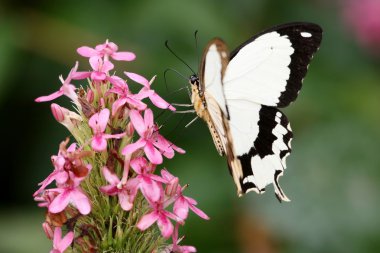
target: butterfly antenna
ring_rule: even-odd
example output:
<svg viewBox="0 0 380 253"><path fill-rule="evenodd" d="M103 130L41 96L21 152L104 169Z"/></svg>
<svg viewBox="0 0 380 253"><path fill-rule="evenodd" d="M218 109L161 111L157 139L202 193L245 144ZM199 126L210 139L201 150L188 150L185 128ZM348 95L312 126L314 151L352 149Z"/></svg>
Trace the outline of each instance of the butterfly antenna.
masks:
<svg viewBox="0 0 380 253"><path fill-rule="evenodd" d="M169 46L168 43L168 39L165 43L166 48L178 59L183 63L192 71L194 75L196 75L195 71L181 58L176 54L174 52Z"/></svg>
<svg viewBox="0 0 380 253"><path fill-rule="evenodd" d="M196 51L198 62L198 66L200 66L200 60L198 48L198 35L197 37L198 33L198 31L197 29L194 33L195 45Z"/></svg>

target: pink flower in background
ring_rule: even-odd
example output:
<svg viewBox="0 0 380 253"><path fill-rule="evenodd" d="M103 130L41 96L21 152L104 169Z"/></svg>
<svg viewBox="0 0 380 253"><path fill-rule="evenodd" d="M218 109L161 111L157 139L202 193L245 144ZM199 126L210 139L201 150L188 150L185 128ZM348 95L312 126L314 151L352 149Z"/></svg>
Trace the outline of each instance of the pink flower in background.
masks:
<svg viewBox="0 0 380 253"><path fill-rule="evenodd" d="M54 232L53 247L53 249L49 252L52 253L64 253L65 250L70 246L73 241L74 237L74 233L70 231L62 238L62 231L60 227L56 227Z"/></svg>
<svg viewBox="0 0 380 253"><path fill-rule="evenodd" d="M104 193L111 196L118 195L119 203L123 210L128 211L133 207L133 203L137 193L138 187L138 182L129 180L127 183L123 184L122 183L119 178L115 174L111 173L107 167L103 167L102 171L103 175L108 183L109 183L109 185L103 186L100 187L100 190Z"/></svg>
<svg viewBox="0 0 380 253"><path fill-rule="evenodd" d="M122 137L126 134L125 133L110 135L112 134L106 134L104 133L106 129L108 121L110 114L109 110L106 108L95 114L91 117L89 121L89 125L92 129L94 135L92 139L91 146L95 151L102 151L106 150L107 146L107 139L114 138L118 139Z"/></svg>
<svg viewBox="0 0 380 253"><path fill-rule="evenodd" d="M355 34L358 41L365 47L372 50L375 52L380 54L380 0L347 0L343 2L344 14L345 20L350 29Z"/></svg>
<svg viewBox="0 0 380 253"><path fill-rule="evenodd" d="M130 52L116 52L118 51L118 47L115 43L107 41L103 44L98 45L94 48L96 49L86 46L84 46L77 49L78 54L82 56L91 58L94 57L103 57L107 58L110 57L114 59L114 60L123 61L133 61L136 57L134 53Z"/></svg>
<svg viewBox="0 0 380 253"><path fill-rule="evenodd" d="M72 80L77 70L78 66L78 62L76 62L75 66L71 70L69 74L65 80L64 81L61 75L60 78L61 83L62 81L62 85L61 87L58 91L46 96L41 96L34 100L37 102L44 102L53 100L63 95L69 97L72 101L76 102L78 97L75 91L76 87L75 86L71 84L71 79Z"/></svg>
<svg viewBox="0 0 380 253"><path fill-rule="evenodd" d="M175 111L176 109L171 105L163 99L153 90L150 87L153 82L155 78L155 77L149 82L146 78L142 76L135 73L125 72L124 72L128 77L129 78L134 81L143 85L144 87L140 92L139 94L144 93L144 95L147 94L152 103L159 108L164 109L170 109L171 111ZM148 91L153 91L149 94Z"/></svg>

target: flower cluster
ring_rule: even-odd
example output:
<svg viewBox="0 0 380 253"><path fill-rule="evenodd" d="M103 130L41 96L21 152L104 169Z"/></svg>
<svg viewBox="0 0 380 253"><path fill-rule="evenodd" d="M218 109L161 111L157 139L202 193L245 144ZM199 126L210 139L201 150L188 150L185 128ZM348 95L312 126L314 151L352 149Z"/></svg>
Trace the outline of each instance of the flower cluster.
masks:
<svg viewBox="0 0 380 253"><path fill-rule="evenodd" d="M378 56L380 55L380 1L376 0L345 0L347 1L342 1L343 13L346 25L347 25L350 31L354 34L356 38L362 46L374 53Z"/></svg>
<svg viewBox="0 0 380 253"><path fill-rule="evenodd" d="M143 252L166 250L173 252L196 252L193 246L179 246L178 232L179 226L184 224L190 210L205 220L210 218L196 206L198 202L183 194L187 186L180 186L178 177L173 176L168 170L156 168L163 163L163 157L171 159L177 153L182 154L186 152L159 134L159 126L155 123L152 110L148 108L145 100L149 99L157 108L174 111L175 108L158 95L151 87L155 77L150 80L136 73L124 72L124 78L109 73L115 67L111 61L132 61L136 56L130 52L120 52L114 43L107 41L93 48L83 46L76 51L81 55L88 58L92 71L78 71L78 61L66 78L60 77L62 85L59 90L49 95L37 98L36 102L50 101L62 96L68 96L74 104L76 111L71 111L54 103L50 107L56 120L66 127L76 139L76 143L69 144L69 138L60 144L58 154L51 157L54 170L46 179L39 184L40 188L33 194L40 207L46 207L46 217L43 228L48 238L53 240L53 253L64 252L71 244L73 249L83 252L96 252L104 250L123 250L130 252L125 245L133 245L131 233L139 234L139 241L144 231L151 242L149 245L141 245ZM87 88L78 88L71 82L84 80L88 82ZM139 92L133 93L128 86L131 81L140 87ZM172 236L172 245L164 245L163 242ZM62 238L62 228L69 232ZM55 188L46 188L54 182ZM157 227L152 226L156 222Z"/></svg>

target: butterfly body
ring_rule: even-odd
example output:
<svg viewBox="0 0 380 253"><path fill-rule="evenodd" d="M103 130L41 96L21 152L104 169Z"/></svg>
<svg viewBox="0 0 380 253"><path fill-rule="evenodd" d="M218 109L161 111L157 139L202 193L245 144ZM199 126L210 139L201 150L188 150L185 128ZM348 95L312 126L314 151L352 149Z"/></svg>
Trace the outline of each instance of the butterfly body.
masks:
<svg viewBox="0 0 380 253"><path fill-rule="evenodd" d="M219 38L212 39L205 48L199 70L200 76L192 75L189 79L192 92L191 100L197 115L207 123L218 153L227 157L227 162L239 196L251 191L263 193L267 185L272 183L277 197L281 201L289 201L278 183L279 177L283 175L286 165L285 161L291 150L290 142L293 136L287 117L277 108L288 106L298 95L310 61L320 44L322 36L322 30L318 25L307 23L290 23L269 29L254 36L236 49L230 54L225 43Z"/></svg>

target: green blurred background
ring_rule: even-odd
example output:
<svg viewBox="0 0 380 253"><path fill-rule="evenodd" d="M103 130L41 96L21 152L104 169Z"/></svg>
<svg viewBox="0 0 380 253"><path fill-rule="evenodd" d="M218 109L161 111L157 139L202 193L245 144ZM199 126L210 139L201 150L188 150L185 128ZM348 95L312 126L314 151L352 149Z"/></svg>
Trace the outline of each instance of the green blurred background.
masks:
<svg viewBox="0 0 380 253"><path fill-rule="evenodd" d="M249 253L284 252L378 252L380 247L380 154L380 55L376 48L362 44L342 15L349 1L329 1L317 0L303 1L251 0L227 1L216 0L208 1L94 1L0 1L0 107L1 161L0 252L48 252L51 244L45 236L41 227L44 217L43 211L33 202L32 195L40 181L51 171L50 156L57 153L58 144L69 134L62 126L56 123L50 112L49 103L37 104L32 101L37 97L55 91L59 86L58 76L62 73L65 77L78 58L82 69L89 69L88 62L76 54L76 48L83 45L94 46L109 39L119 45L120 50L133 51L138 55L135 62L118 65L117 72L126 69L148 76L159 75L153 87L169 101L187 103L188 99L186 92L170 95L170 92L185 85L186 81L172 74L168 78L169 91L164 87L163 72L167 67L173 67L187 76L191 74L186 67L172 56L164 46L165 40L169 40L173 49L193 67L197 68L198 55L208 40L216 36L222 37L232 49L260 30L281 23L293 21L308 21L317 23L325 29L322 46L312 62L301 93L296 103L284 110L291 122L295 137L292 143L293 153L288 159L288 168L281 182L284 190L293 202L279 204L270 188L265 194L260 196L253 193L238 199L224 159L218 156L205 124L199 121L184 130L183 125L192 119L189 114L180 128L171 133L174 124L182 118L179 114L171 117L165 131L175 143L187 150L186 154L164 164L183 181L190 184L188 194L198 200L200 206L212 219L206 222L192 215L185 226L185 244L196 245L198 252L223 253L245 252ZM195 50L194 30L199 30L199 51ZM66 99L59 99L58 103L67 105ZM380 34L380 29L372 32Z"/></svg>

